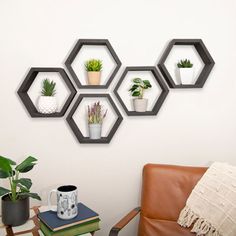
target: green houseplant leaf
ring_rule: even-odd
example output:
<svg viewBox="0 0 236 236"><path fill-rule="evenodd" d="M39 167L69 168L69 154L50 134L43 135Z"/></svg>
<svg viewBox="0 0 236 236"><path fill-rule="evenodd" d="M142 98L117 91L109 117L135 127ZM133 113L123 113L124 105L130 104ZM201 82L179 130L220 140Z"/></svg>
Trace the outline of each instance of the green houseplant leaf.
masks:
<svg viewBox="0 0 236 236"><path fill-rule="evenodd" d="M30 171L34 166L37 163L33 163L37 161L37 159L31 156L30 156L26 158L23 162L18 165L17 165L15 169L20 172L23 173Z"/></svg>
<svg viewBox="0 0 236 236"><path fill-rule="evenodd" d="M10 192L11 191L5 188L1 187L0 188L0 196L2 196Z"/></svg>
<svg viewBox="0 0 236 236"><path fill-rule="evenodd" d="M12 171L11 164L9 163L11 163L10 159L5 158L1 156L0 157L0 169L5 172L7 173Z"/></svg>
<svg viewBox="0 0 236 236"><path fill-rule="evenodd" d="M31 179L25 178L20 178L22 179L14 180L14 183L23 185L25 187L28 189L30 189L32 185L32 183Z"/></svg>
<svg viewBox="0 0 236 236"><path fill-rule="evenodd" d="M20 193L19 196L26 196L39 200L41 200L41 198L37 193L33 193L25 192L24 193Z"/></svg>

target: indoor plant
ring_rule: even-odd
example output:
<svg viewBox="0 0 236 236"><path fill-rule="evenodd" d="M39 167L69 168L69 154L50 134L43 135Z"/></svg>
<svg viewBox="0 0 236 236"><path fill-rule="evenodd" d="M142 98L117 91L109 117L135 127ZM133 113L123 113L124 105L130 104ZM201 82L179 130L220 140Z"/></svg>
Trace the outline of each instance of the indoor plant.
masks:
<svg viewBox="0 0 236 236"><path fill-rule="evenodd" d="M97 59L91 59L87 61L86 60L85 67L87 72L88 80L88 84L91 85L98 85L100 84L101 76L102 65L102 61Z"/></svg>
<svg viewBox="0 0 236 236"><path fill-rule="evenodd" d="M36 199L41 200L37 193L31 193L30 190L32 183L30 179L26 178L20 178L20 174L30 171L36 163L37 159L33 157L29 156L22 162L18 165L13 161L7 158L0 156L0 178L8 178L10 187L9 189L4 188L0 186L0 196L2 196L2 222L6 225L16 226L23 224L28 220L29 216L29 196Z"/></svg>
<svg viewBox="0 0 236 236"><path fill-rule="evenodd" d="M56 88L55 90L56 83L52 80L53 81L49 81L49 79L44 79L43 82L42 86L41 95L39 98L38 103L38 110L40 113L47 114L55 113L57 110L57 101L55 96L54 96L56 93Z"/></svg>
<svg viewBox="0 0 236 236"><path fill-rule="evenodd" d="M152 87L152 86L149 81L150 80L143 80L140 78L134 78L133 80L133 84L129 91L131 91L132 96L138 98L133 99L134 109L137 112L145 112L147 109L148 99L143 98L144 93L144 89L145 90Z"/></svg>
<svg viewBox="0 0 236 236"><path fill-rule="evenodd" d="M183 84L192 84L193 82L193 65L190 60L186 59L185 60L181 60L177 63L177 67L179 68L180 77L182 85Z"/></svg>
<svg viewBox="0 0 236 236"><path fill-rule="evenodd" d="M107 109L104 113L102 110L102 107L99 101L97 102L96 102L90 106L88 106L88 117L89 135L90 139L100 139L101 137L102 124L105 117L106 117L107 111Z"/></svg>

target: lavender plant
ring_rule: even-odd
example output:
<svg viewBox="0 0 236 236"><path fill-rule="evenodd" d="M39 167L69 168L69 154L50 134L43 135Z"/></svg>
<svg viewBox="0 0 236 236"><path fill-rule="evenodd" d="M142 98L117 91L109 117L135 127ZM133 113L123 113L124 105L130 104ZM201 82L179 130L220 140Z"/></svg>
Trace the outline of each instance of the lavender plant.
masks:
<svg viewBox="0 0 236 236"><path fill-rule="evenodd" d="M90 106L88 106L88 124L102 124L103 121L107 114L107 109L104 113L102 110L102 107L99 101L97 102L96 102Z"/></svg>

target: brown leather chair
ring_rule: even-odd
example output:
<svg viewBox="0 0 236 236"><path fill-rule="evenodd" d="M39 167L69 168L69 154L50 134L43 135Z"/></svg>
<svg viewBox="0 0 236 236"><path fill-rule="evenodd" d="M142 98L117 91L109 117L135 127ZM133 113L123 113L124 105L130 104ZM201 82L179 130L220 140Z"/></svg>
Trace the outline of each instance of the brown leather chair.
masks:
<svg viewBox="0 0 236 236"><path fill-rule="evenodd" d="M122 228L126 225L139 213L140 213L138 236L191 236L195 235L188 229L182 227L177 224L177 220L180 212L183 208L190 193L198 181L208 168L202 167L194 167L154 164L148 164L144 166L143 173L143 177L141 201L141 207L136 208L133 210L114 226L111 230L109 236L116 236Z"/></svg>

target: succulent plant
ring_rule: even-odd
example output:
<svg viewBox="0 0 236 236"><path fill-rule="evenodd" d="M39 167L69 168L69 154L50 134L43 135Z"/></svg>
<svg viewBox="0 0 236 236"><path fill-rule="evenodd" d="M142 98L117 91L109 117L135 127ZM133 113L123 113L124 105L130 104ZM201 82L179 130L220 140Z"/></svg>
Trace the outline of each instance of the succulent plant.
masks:
<svg viewBox="0 0 236 236"><path fill-rule="evenodd" d="M88 123L91 124L100 124L102 123L104 118L105 118L107 114L107 109L104 113L102 110L102 107L99 101L97 102L96 102L90 106L88 106Z"/></svg>
<svg viewBox="0 0 236 236"><path fill-rule="evenodd" d="M143 80L140 78L134 78L133 81L134 84L132 86L129 90L131 92L132 96L137 97L141 99L143 98L144 90L145 90L152 87L152 86L149 80Z"/></svg>
<svg viewBox="0 0 236 236"><path fill-rule="evenodd" d="M183 60L185 59L181 60L177 63L177 67L180 68L192 68L193 66L194 65L190 62L191 61L187 59Z"/></svg>
<svg viewBox="0 0 236 236"><path fill-rule="evenodd" d="M86 61L85 65L86 71L90 72L91 71L101 71L102 69L102 61L97 59L91 59L87 61Z"/></svg>
<svg viewBox="0 0 236 236"><path fill-rule="evenodd" d="M46 96L54 96L56 94L56 90L55 88L56 84L53 80L49 81L49 79L44 79L43 81L42 92L41 90L41 95Z"/></svg>

